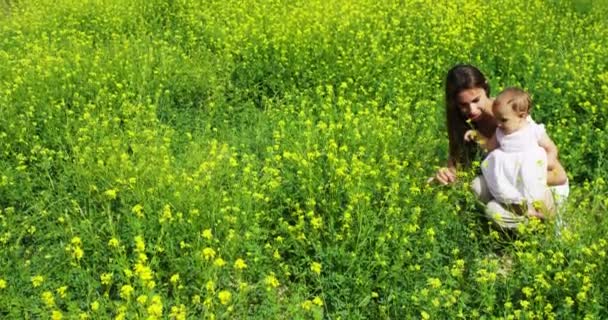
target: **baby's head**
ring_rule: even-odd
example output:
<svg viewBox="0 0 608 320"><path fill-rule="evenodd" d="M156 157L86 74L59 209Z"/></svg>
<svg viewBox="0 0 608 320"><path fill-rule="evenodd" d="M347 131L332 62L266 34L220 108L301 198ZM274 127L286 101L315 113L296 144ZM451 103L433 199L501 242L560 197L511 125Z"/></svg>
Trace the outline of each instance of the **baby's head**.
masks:
<svg viewBox="0 0 608 320"><path fill-rule="evenodd" d="M495 99L492 108L498 127L506 134L514 132L520 129L525 123L526 119L530 112L532 107L530 95L521 89L514 87L510 87L503 90Z"/></svg>

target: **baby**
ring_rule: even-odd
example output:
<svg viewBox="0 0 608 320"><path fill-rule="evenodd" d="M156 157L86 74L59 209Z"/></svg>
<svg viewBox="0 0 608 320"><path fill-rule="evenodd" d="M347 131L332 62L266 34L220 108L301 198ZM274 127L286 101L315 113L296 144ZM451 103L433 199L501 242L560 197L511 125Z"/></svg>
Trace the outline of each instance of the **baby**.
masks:
<svg viewBox="0 0 608 320"><path fill-rule="evenodd" d="M485 144L485 148L490 152L481 165L483 176L492 195L499 203L512 206L517 212L540 218L545 218L543 212L551 212L553 208L553 200L547 185L547 169L551 170L557 163L557 148L546 133L543 125L536 124L529 115L532 107L530 96L524 91L518 88L511 87L504 90L497 96L492 106L492 111L497 122L497 128L494 136L486 141L477 141ZM465 140L470 141L478 138L478 133L474 130L470 130L465 133Z"/></svg>

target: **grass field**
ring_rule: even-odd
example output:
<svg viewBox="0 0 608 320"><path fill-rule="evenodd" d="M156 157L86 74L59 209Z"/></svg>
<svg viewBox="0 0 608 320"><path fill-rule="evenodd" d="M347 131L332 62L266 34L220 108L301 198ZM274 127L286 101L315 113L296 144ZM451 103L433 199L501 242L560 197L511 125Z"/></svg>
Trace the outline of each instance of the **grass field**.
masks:
<svg viewBox="0 0 608 320"><path fill-rule="evenodd" d="M604 1L370 1L309 1L5 0L0 5L0 318L13 319L413 319L496 318L519 319L608 319L607 207L608 77L608 4ZM425 183L447 159L443 81L449 67L460 62L476 64L489 78L493 94L508 86L521 86L533 94L533 119L546 125L570 177L571 195L561 215L566 227L532 222L513 237L490 228L467 185L476 172L463 172L456 185L445 187Z"/></svg>

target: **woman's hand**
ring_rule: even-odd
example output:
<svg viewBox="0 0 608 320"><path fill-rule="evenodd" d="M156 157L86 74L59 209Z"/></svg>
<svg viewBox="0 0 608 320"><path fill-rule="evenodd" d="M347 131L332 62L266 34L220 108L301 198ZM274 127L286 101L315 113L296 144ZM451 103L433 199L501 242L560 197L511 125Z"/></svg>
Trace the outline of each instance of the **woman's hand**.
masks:
<svg viewBox="0 0 608 320"><path fill-rule="evenodd" d="M451 167L443 167L439 169L434 178L436 180L440 183L444 185L446 185L452 183L456 181L456 172L455 168Z"/></svg>
<svg viewBox="0 0 608 320"><path fill-rule="evenodd" d="M478 138L480 134L479 133L477 130L468 130L465 132L464 139L467 142L473 141L477 142Z"/></svg>
<svg viewBox="0 0 608 320"><path fill-rule="evenodd" d="M464 139L467 143L468 142L474 141L475 142L483 148L486 149L492 148L491 149L490 151L496 148L494 141L494 137L489 138L489 139L483 136L479 131L475 130L468 130L465 132Z"/></svg>

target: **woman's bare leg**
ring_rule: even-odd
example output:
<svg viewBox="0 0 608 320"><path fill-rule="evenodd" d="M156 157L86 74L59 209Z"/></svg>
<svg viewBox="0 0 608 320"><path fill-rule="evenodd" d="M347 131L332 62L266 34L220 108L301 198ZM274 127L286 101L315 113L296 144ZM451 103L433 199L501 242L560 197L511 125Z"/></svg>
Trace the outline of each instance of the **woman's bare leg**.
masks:
<svg viewBox="0 0 608 320"><path fill-rule="evenodd" d="M494 200L490 200L487 204L485 211L486 217L491 221L498 226L503 229L515 229L522 223L526 221L525 215L521 215L516 213L512 210L508 210L501 204Z"/></svg>

